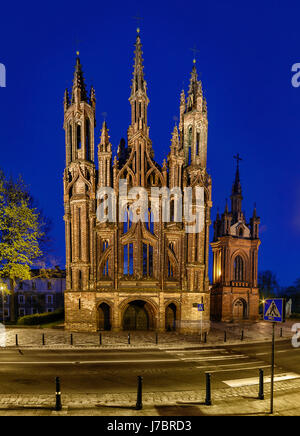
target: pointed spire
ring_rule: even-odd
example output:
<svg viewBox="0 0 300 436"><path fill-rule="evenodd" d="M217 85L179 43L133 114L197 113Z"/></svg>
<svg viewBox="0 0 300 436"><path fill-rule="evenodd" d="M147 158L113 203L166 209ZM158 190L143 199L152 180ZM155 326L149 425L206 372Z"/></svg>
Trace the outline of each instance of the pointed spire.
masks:
<svg viewBox="0 0 300 436"><path fill-rule="evenodd" d="M232 189L232 195L240 195L242 194L242 190L240 180L239 165L239 161L242 160L239 155L238 153L237 155L233 157L237 160L237 166L236 170L235 179Z"/></svg>
<svg viewBox="0 0 300 436"><path fill-rule="evenodd" d="M225 214L228 214L229 213L228 204L228 200L226 197L225 208Z"/></svg>
<svg viewBox="0 0 300 436"><path fill-rule="evenodd" d="M64 110L66 111L68 108L70 104L70 101L68 89L65 89L64 98Z"/></svg>
<svg viewBox="0 0 300 436"><path fill-rule="evenodd" d="M74 75L72 93L72 104L76 102L85 101L87 102L87 96L86 87L83 75L82 67L80 63L79 54L79 52L77 52L76 62Z"/></svg>
<svg viewBox="0 0 300 436"><path fill-rule="evenodd" d="M171 147L175 149L176 148L178 148L179 144L179 137L177 125L175 124L172 134L171 145Z"/></svg>
<svg viewBox="0 0 300 436"><path fill-rule="evenodd" d="M135 52L134 63L134 67L132 83L131 90L131 96L135 95L138 91L141 91L146 94L146 82L144 79L143 63L143 59L142 55L143 55L139 28L138 27L137 32L134 54Z"/></svg>
<svg viewBox="0 0 300 436"><path fill-rule="evenodd" d="M95 109L96 101L95 90L93 86L91 86L89 100L91 106Z"/></svg>
<svg viewBox="0 0 300 436"><path fill-rule="evenodd" d="M185 93L183 89L180 95L180 106L185 106Z"/></svg>
<svg viewBox="0 0 300 436"><path fill-rule="evenodd" d="M99 149L100 152L109 152L111 151L111 147L110 140L109 142L110 137L108 133L108 130L106 121L104 119L102 127L100 140Z"/></svg>
<svg viewBox="0 0 300 436"><path fill-rule="evenodd" d="M197 100L200 96L200 100L202 100L203 93L202 92L202 85L201 81L198 81L198 75L196 67L196 62L194 58L193 65L193 66L191 74L189 87L187 101L187 110L191 110L195 108L197 108Z"/></svg>
<svg viewBox="0 0 300 436"><path fill-rule="evenodd" d="M253 217L254 219L258 217L257 216L256 203L254 203Z"/></svg>

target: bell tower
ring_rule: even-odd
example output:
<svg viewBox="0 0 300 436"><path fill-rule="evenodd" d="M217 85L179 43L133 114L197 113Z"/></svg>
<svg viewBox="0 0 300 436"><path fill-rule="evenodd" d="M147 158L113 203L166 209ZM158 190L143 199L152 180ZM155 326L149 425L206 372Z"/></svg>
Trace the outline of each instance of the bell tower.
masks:
<svg viewBox="0 0 300 436"><path fill-rule="evenodd" d="M211 292L211 311L212 319L224 321L239 321L245 319L254 320L258 319L259 313L259 294L257 284L257 276L258 250L260 245L259 234L259 227L260 219L256 214L256 207L254 210L253 215L248 225L242 209L242 190L239 171L239 162L241 159L238 154L235 158L237 162L235 178L232 188L231 203L231 210L229 213L227 201L224 212L220 218L219 211L214 224L214 238L211 244L213 252L213 286Z"/></svg>
<svg viewBox="0 0 300 436"><path fill-rule="evenodd" d="M96 175L94 160L94 138L95 116L95 92L92 86L88 96L79 57L77 52L71 99L66 89L64 97L64 122L66 153L66 167L64 173L64 195L66 250L66 301L70 298L78 300L80 306L81 293L89 288L90 275L93 261L90 251L93 243L92 230L95 213ZM66 304L66 322L71 324L73 315L70 306Z"/></svg>

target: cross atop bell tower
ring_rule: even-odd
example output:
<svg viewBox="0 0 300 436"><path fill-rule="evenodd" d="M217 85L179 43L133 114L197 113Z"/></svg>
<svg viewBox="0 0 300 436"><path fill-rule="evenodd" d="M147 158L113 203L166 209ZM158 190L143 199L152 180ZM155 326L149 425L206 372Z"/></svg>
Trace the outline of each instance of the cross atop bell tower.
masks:
<svg viewBox="0 0 300 436"><path fill-rule="evenodd" d="M239 162L243 160L242 159L239 154L238 152L237 155L233 157L237 160L237 164L235 178L232 188L231 201L231 209L234 221L238 221L241 217L242 213L242 199L243 201L242 193L242 189L240 179L239 166Z"/></svg>

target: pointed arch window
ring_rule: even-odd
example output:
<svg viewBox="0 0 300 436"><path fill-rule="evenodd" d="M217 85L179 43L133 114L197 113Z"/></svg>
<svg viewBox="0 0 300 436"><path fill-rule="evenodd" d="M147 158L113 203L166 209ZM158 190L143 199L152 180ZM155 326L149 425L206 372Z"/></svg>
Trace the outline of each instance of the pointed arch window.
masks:
<svg viewBox="0 0 300 436"><path fill-rule="evenodd" d="M234 279L237 281L244 281L244 262L241 256L237 255L234 262Z"/></svg>
<svg viewBox="0 0 300 436"><path fill-rule="evenodd" d="M81 149L81 125L79 124L77 124L77 149Z"/></svg>
<svg viewBox="0 0 300 436"><path fill-rule="evenodd" d="M133 244L132 243L124 245L123 252L123 271L124 275L130 276L133 275Z"/></svg>
<svg viewBox="0 0 300 436"><path fill-rule="evenodd" d="M70 123L69 128L69 138L70 154L70 161L72 161L73 160L72 155L73 148L72 139L72 126Z"/></svg>
<svg viewBox="0 0 300 436"><path fill-rule="evenodd" d="M152 276L153 274L153 247L152 245L143 243L143 275L146 276Z"/></svg>
<svg viewBox="0 0 300 436"><path fill-rule="evenodd" d="M87 117L86 122L86 160L90 160L90 121Z"/></svg>
<svg viewBox="0 0 300 436"><path fill-rule="evenodd" d="M199 155L200 147L200 132L197 132L196 141L196 153L197 157Z"/></svg>
<svg viewBox="0 0 300 436"><path fill-rule="evenodd" d="M145 221L146 227L150 233L154 234L154 220L153 211L152 213L151 208L149 208L145 213Z"/></svg>
<svg viewBox="0 0 300 436"><path fill-rule="evenodd" d="M108 277L109 275L109 262L108 257L104 263L103 270L102 272L103 276L104 277Z"/></svg>
<svg viewBox="0 0 300 436"><path fill-rule="evenodd" d="M171 264L170 259L168 259L168 278L173 278L174 276L174 271L172 263Z"/></svg>
<svg viewBox="0 0 300 436"><path fill-rule="evenodd" d="M128 232L130 229L131 228L133 215L131 209L128 207L127 207L124 212L123 227L123 232L124 234Z"/></svg>

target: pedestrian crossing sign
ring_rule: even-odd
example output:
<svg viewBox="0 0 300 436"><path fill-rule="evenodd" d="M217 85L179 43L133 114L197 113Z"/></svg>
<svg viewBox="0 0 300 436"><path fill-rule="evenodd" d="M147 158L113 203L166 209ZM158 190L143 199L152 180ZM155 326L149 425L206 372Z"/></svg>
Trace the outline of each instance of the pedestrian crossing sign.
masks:
<svg viewBox="0 0 300 436"><path fill-rule="evenodd" d="M285 303L284 299L278 298L272 298L274 299L269 299L265 300L264 305L264 320L266 321L279 322L284 322L285 320Z"/></svg>

